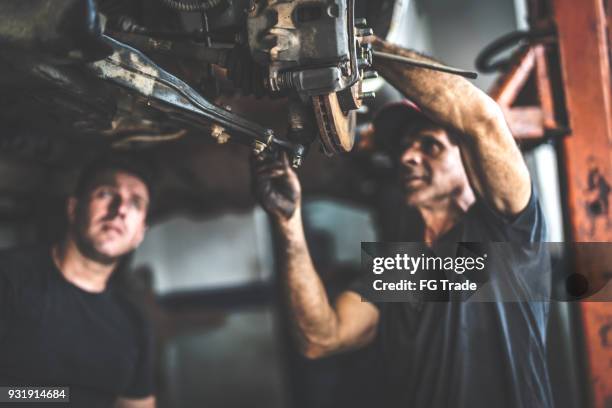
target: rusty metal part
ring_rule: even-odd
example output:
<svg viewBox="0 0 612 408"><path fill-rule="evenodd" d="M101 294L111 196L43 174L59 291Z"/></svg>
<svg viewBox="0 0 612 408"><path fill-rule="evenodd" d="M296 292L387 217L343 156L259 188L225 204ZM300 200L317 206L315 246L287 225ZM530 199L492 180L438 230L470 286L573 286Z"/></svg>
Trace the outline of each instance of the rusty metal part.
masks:
<svg viewBox="0 0 612 408"><path fill-rule="evenodd" d="M251 11L247 24L250 49L255 60L268 67L267 87L272 93L290 90L298 93L302 99L311 98L322 143L327 154L343 153L350 151L354 143L355 112L361 105L363 99L373 94L361 94L361 82L372 63L371 47L362 41L362 37L372 34L365 19L355 20L355 0L337 0L333 2L318 0L298 0L290 2L275 0L260 4ZM294 166L302 163L298 155L294 153Z"/></svg>
<svg viewBox="0 0 612 408"><path fill-rule="evenodd" d="M265 3L260 3L250 14L247 20L248 41L252 56L260 65L269 67L266 82L268 89L273 92L293 90L305 96L323 95L345 89L361 79L358 55L356 32L366 34L366 28L355 29L354 20L354 0L338 0L331 2L320 0L296 0L289 2L276 0Z"/></svg>
<svg viewBox="0 0 612 408"><path fill-rule="evenodd" d="M223 67L227 67L227 62L232 49L228 48L213 48L194 42L176 41L154 38L141 33L109 32L109 36L145 53L149 52L162 54L174 57L179 57L191 59L207 63L219 65Z"/></svg>
<svg viewBox="0 0 612 408"><path fill-rule="evenodd" d="M262 127L239 116L218 107L209 102L184 82L162 69L140 52L107 36L104 36L108 44L112 46L114 53L105 59L91 64L88 66L95 75L129 89L154 102L168 109L170 113L190 118L194 125L199 123L208 126L210 122L217 123L231 131L251 139L259 139L263 141L268 139L270 130Z"/></svg>
<svg viewBox="0 0 612 408"><path fill-rule="evenodd" d="M301 166L306 150L305 146L301 144L295 143L289 141L277 139L273 137L270 143L271 144L283 146L285 150L290 152L291 158L292 167L297 168Z"/></svg>
<svg viewBox="0 0 612 408"><path fill-rule="evenodd" d="M231 137L222 126L215 124L213 124L211 128L211 136L215 139L218 144L224 144L228 142L231 138Z"/></svg>
<svg viewBox="0 0 612 408"><path fill-rule="evenodd" d="M287 139L292 142L301 144L305 146L309 146L316 140L315 120L312 108L309 102L307 103L298 98L290 98L288 103L289 123L289 129L287 135Z"/></svg>
<svg viewBox="0 0 612 408"><path fill-rule="evenodd" d="M593 211L589 197L589 185L594 170L609 182L612 178L612 107L610 45L608 41L610 15L606 16L606 6L604 0L588 0L580 2L580 8L578 13L575 0L553 0L552 4L556 23L568 117L572 132L563 142L566 179L567 207L570 219L571 233L573 241L592 242L612 242L612 215L610 209ZM602 341L602 331L612 323L612 305L608 302L585 302L580 304L588 364L590 386L592 392L593 408L608 408L612 399L612 377L611 372L612 348L608 342ZM609 265L599 265L599 270L593 264L593 259L576 254L576 270L593 282L603 278L602 272L609 269ZM607 11L610 12L610 2L607 2Z"/></svg>
<svg viewBox="0 0 612 408"><path fill-rule="evenodd" d="M354 131L356 122L356 115L355 111L350 111L346 112L342 110L336 92L328 95L318 96L312 98L314 110L319 130L321 141L327 154L329 155L348 152L352 149L355 139L355 135Z"/></svg>
<svg viewBox="0 0 612 408"><path fill-rule="evenodd" d="M253 145L259 150L268 148L288 151L292 158L294 164L300 165L305 149L303 145L281 140L274 137L274 132L231 112L216 106L203 97L187 84L161 68L139 51L104 35L105 40L114 50L113 54L105 59L88 65L91 72L101 78L128 89L146 99L148 105L163 111L172 117L185 121L192 125L208 129L211 123L219 125L239 141L248 145Z"/></svg>
<svg viewBox="0 0 612 408"><path fill-rule="evenodd" d="M252 148L253 152L256 156L261 154L267 147L268 146L264 143L258 140L255 140L253 143Z"/></svg>
<svg viewBox="0 0 612 408"><path fill-rule="evenodd" d="M554 88L562 88L565 98L568 124L572 132L562 141L565 201L568 217L568 234L571 240L579 242L612 242L612 214L600 198L609 196L611 192L601 193L609 188L595 188L607 184L612 177L612 114L610 84L610 44L607 40L610 24L610 1L606 22L605 5L602 0L590 0L580 3L580 12L576 13L575 2L564 0L554 0L550 3L538 0L530 0L532 26L536 18L548 18L553 20L557 28L562 78ZM609 302L586 301L577 305L583 332L579 338L584 339L586 365L586 385L589 389L588 406L596 408L608 407L612 398L612 380L611 371L612 351L608 338L612 321L612 309ZM575 273L585 276L589 286L604 279L609 279L609 261L603 256L574 251ZM538 62L538 78L544 78L539 71L545 72ZM594 182L595 175L600 178L599 184ZM542 102L543 110L548 109ZM588 77L588 81L580 80Z"/></svg>
<svg viewBox="0 0 612 408"><path fill-rule="evenodd" d="M561 140L564 203L567 213L567 235L570 242L612 242L612 215L605 197L610 199L609 185L612 179L612 109L610 58L612 2L600 0L588 0L580 3L578 11L573 0L529 0L530 27L546 29L553 26L557 28L557 41L535 44L518 51L505 67L508 71L498 80L491 95L502 107L516 138L541 138L555 129L566 129L569 134ZM588 406L594 408L608 408L612 399L612 348L610 338L612 323L612 306L604 300L609 298L609 253L592 254L575 248L573 252L575 275L584 276L589 286L598 287L600 282L608 280L608 290L602 301L584 301L577 305L576 312L580 315L575 329L583 329L572 340L584 345L584 354L580 353L576 360L585 371L580 370L576 377L585 379L584 385L588 390L588 397L577 395L571 406ZM515 105L525 90L540 103L532 103L527 107ZM536 92L527 88L535 84ZM555 69L561 69L560 76Z"/></svg>
<svg viewBox="0 0 612 408"><path fill-rule="evenodd" d="M254 141L251 147L256 160L262 160L268 155L277 156L279 151L279 147L283 148L285 151L289 152L293 169L294 168L299 168L302 164L306 149L304 145L285 140L276 139L271 133L266 143L258 140Z"/></svg>
<svg viewBox="0 0 612 408"><path fill-rule="evenodd" d="M351 151L355 143L356 111L361 105L363 99L367 96L361 93L362 80L366 75L367 70L372 66L372 51L369 44L362 44L360 36L355 34L368 34L365 19L361 19L355 22L354 11L354 2L350 0L347 10L347 19L350 27L357 25L357 29L349 29L350 61L350 78L343 90L325 95L321 95L312 97L314 111L319 131L320 139L326 154L330 155L344 153Z"/></svg>
<svg viewBox="0 0 612 408"><path fill-rule="evenodd" d="M362 82L360 81L350 87L337 93L338 100L342 111L346 112L350 110L354 110L359 109L362 105L363 96L362 89Z"/></svg>
<svg viewBox="0 0 612 408"><path fill-rule="evenodd" d="M507 71L499 77L489 92L490 96L499 104L503 111L513 136L517 139L522 140L540 141L549 136L562 136L568 134L568 129L556 122L556 111L560 110L553 98L551 85L548 73L547 51L544 45L538 44L528 47L524 47L516 51L507 64ZM515 102L530 84L535 84L535 88L528 93L534 96L528 101L523 100L520 106L515 106Z"/></svg>
<svg viewBox="0 0 612 408"><path fill-rule="evenodd" d="M326 63L330 66L347 59L350 45L347 33L353 26L353 20L347 21L346 9L354 7L351 0L338 0L330 2L326 0L294 0L289 2L282 0L271 0L266 2L257 2L254 11L247 17L247 28L249 45L255 59L263 65L270 63L279 64L281 69L293 67L300 67L306 64L314 62L319 64Z"/></svg>

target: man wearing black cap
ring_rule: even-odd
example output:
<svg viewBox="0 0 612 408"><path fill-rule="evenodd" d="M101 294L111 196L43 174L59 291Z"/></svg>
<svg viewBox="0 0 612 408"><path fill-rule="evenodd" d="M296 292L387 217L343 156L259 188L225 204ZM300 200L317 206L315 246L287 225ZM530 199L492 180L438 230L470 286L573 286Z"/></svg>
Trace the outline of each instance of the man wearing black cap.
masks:
<svg viewBox="0 0 612 408"><path fill-rule="evenodd" d="M281 262L295 334L305 356L315 358L361 347L376 339L381 347L386 389L381 397L386 406L409 407L552 407L552 400L546 364L545 337L548 309L547 302L504 302L495 290L489 302L431 302L375 304L369 301L367 291L359 283L344 292L331 304L311 260L302 228L300 182L286 162L255 161L254 172L255 192L262 205L271 216L279 234L284 256ZM386 61L375 61L375 68L419 108L407 101L384 108L375 120L375 135L396 162L404 205L416 209L423 220L422 240L430 246L446 242L514 242L527 244L544 240L545 225L526 166L498 105L484 93L463 78ZM536 290L540 300L547 300L549 270L542 252L534 252L533 257L511 258L504 273L494 270L519 299L530 299ZM432 62L428 58L373 38L374 49Z"/></svg>
<svg viewBox="0 0 612 408"><path fill-rule="evenodd" d="M0 385L17 387L34 386L46 387L55 386L69 387L70 406L77 407L154 407L151 336L150 329L136 307L109 286L109 280L123 256L134 250L143 240L146 229L146 218L151 205L152 193L150 175L146 166L129 157L112 157L95 162L83 171L74 194L67 201L68 231L63 241L52 246L4 251L0 256Z"/></svg>

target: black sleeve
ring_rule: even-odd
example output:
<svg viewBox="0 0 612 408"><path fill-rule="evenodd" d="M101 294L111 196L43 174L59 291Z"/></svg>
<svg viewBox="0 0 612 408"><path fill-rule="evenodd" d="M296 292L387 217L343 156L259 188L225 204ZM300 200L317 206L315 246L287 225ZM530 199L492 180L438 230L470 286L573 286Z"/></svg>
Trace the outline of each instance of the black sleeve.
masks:
<svg viewBox="0 0 612 408"><path fill-rule="evenodd" d="M10 317L10 311L12 310L11 291L10 283L4 271L0 267L0 343L1 343L8 330L8 328Z"/></svg>
<svg viewBox="0 0 612 408"><path fill-rule="evenodd" d="M379 304L371 301L368 297L368 293L370 292L370 280L362 273L360 273L359 277L355 278L348 287L347 290L357 293L362 299L364 301L370 302L378 308L380 308Z"/></svg>
<svg viewBox="0 0 612 408"><path fill-rule="evenodd" d="M139 355L137 360L133 378L130 384L122 394L121 397L135 399L144 398L154 394L154 340L153 331L151 325L140 312L138 312L137 329Z"/></svg>
<svg viewBox="0 0 612 408"><path fill-rule="evenodd" d="M527 205L522 211L511 219L506 221L511 229L511 235L514 235L517 240L521 238L530 243L547 241L547 230L545 221L543 211L539 202L538 195L533 185L532 187L532 193Z"/></svg>
<svg viewBox="0 0 612 408"><path fill-rule="evenodd" d="M550 255L546 241L547 237L546 225L543 212L539 203L537 192L532 185L532 194L525 208L513 217L505 217L483 203L479 204L483 207L483 216L487 218L487 222L494 226L495 236L494 242L488 249L487 269L490 274L494 275L498 286L498 291L505 300L538 301L549 301L551 291L551 276Z"/></svg>
<svg viewBox="0 0 612 408"><path fill-rule="evenodd" d="M511 242L523 242L530 243L547 241L547 230L543 212L539 202L538 195L532 183L531 195L529 200L524 209L517 214L511 217L504 216L488 205L481 199L477 200L477 204L481 207L482 211L481 213L485 215L491 223L498 225L505 235L505 240Z"/></svg>

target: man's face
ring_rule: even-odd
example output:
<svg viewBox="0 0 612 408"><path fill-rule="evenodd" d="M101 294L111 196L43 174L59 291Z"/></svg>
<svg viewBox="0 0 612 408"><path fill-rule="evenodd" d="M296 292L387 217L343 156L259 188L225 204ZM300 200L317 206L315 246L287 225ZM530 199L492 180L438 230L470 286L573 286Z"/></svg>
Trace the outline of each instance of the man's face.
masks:
<svg viewBox="0 0 612 408"><path fill-rule="evenodd" d="M71 198L69 204L69 216L73 233L79 250L86 256L101 263L112 263L120 257L133 250L142 242L146 229L146 218L149 202L149 194L146 185L137 177L126 172L110 170L99 175L94 182L92 187L87 195L79 200Z"/></svg>
<svg viewBox="0 0 612 408"><path fill-rule="evenodd" d="M401 186L403 190L406 204L415 207L430 207L441 201L461 191L469 184L461 158L459 147L451 141L447 132L444 128L431 124L415 126L408 126L403 129L400 141L399 173Z"/></svg>

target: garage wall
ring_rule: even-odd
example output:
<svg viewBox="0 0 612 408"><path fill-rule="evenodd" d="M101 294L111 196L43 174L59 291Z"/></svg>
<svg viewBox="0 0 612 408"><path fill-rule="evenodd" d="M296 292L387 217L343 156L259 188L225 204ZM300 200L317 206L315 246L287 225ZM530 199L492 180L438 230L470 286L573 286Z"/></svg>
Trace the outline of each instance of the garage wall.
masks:
<svg viewBox="0 0 612 408"><path fill-rule="evenodd" d="M237 214L224 214L213 218L196 220L185 217L176 217L151 227L141 246L136 252L133 262L134 266L148 265L153 271L155 291L159 296L174 292L231 287L252 283L267 281L271 278L273 262L272 257L272 247L267 218L259 207L247 213Z"/></svg>
<svg viewBox="0 0 612 408"><path fill-rule="evenodd" d="M479 52L489 43L496 38L517 28L517 22L514 0L416 0L417 8L427 21L431 48L427 51L433 56L448 64L467 69L475 70L474 62ZM483 90L487 90L495 79L495 75L481 75L473 82Z"/></svg>

